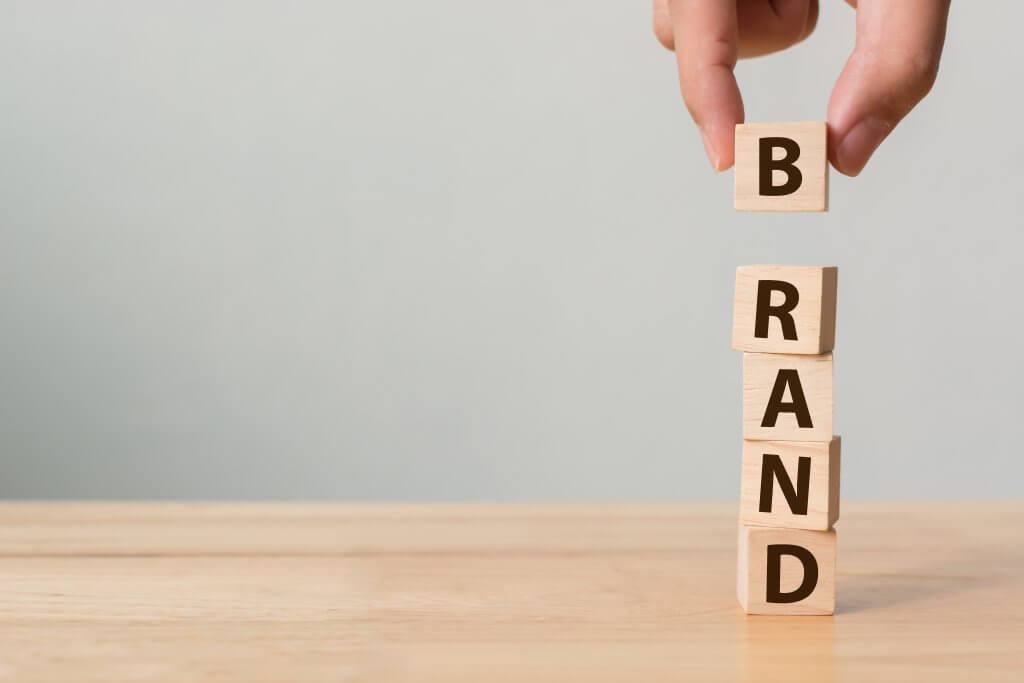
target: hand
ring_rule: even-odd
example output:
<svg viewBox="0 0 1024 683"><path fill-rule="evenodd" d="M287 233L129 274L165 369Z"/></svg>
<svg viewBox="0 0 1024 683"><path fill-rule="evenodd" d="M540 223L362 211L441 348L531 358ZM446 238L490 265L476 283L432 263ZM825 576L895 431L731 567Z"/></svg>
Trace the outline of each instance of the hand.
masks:
<svg viewBox="0 0 1024 683"><path fill-rule="evenodd" d="M857 34L855 47L833 90L828 108L829 157L836 170L851 176L859 174L872 154L901 119L928 93L936 77L943 45L950 0L846 0L856 10ZM806 38L814 29L818 15L818 0L654 0L654 30L659 42L676 53L680 85L684 101L701 132L708 157L715 171L725 170L734 164L734 126L744 120L742 99L733 72L737 59L762 55L788 48Z"/></svg>

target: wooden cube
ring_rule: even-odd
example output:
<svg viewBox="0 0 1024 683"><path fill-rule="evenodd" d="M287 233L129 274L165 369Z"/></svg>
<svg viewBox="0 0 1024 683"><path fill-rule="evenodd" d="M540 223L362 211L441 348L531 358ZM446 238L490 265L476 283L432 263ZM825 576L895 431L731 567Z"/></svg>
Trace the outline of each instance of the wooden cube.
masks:
<svg viewBox="0 0 1024 683"><path fill-rule="evenodd" d="M737 576L737 595L742 608L749 614L800 615L829 615L835 612L835 578L836 534L835 530L817 531L740 525Z"/></svg>
<svg viewBox="0 0 1024 683"><path fill-rule="evenodd" d="M840 469L840 439L837 435L829 442L763 441L744 440L743 447L740 517L742 523L752 525L828 531L839 517Z"/></svg>
<svg viewBox="0 0 1024 683"><path fill-rule="evenodd" d="M789 441L831 441L833 434L833 365L832 354L810 355L743 353L743 439Z"/></svg>
<svg viewBox="0 0 1024 683"><path fill-rule="evenodd" d="M768 123L738 124L735 129L735 180L734 201L735 209L743 211L826 211L828 207L827 131L825 122L800 122L796 123Z"/></svg>
<svg viewBox="0 0 1024 683"><path fill-rule="evenodd" d="M739 351L803 354L822 354L830 351L834 348L838 273L836 267L781 266L744 266L737 269L734 300L732 348Z"/></svg>

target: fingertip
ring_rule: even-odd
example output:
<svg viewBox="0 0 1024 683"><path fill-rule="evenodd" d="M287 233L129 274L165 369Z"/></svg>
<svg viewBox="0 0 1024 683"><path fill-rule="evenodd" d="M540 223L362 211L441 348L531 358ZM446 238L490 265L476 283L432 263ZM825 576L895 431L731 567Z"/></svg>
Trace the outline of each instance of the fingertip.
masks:
<svg viewBox="0 0 1024 683"><path fill-rule="evenodd" d="M871 157L893 128L892 124L880 118L869 116L855 123L848 131L836 135L834 141L830 141L830 157L833 165L839 172L849 176L854 177L860 174Z"/></svg>
<svg viewBox="0 0 1024 683"><path fill-rule="evenodd" d="M731 168L734 164L735 149L734 144L734 132L731 132L727 135L722 135L720 156L718 165L716 169L719 172L725 171ZM734 129L734 126L729 127Z"/></svg>
<svg viewBox="0 0 1024 683"><path fill-rule="evenodd" d="M701 128L700 131L706 154L713 170L717 172L721 171L720 164L720 158L714 140L707 130Z"/></svg>
<svg viewBox="0 0 1024 683"><path fill-rule="evenodd" d="M699 127L706 154L713 170L717 173L727 170L734 165L735 149L735 128L736 122L729 121L727 122L718 122Z"/></svg>

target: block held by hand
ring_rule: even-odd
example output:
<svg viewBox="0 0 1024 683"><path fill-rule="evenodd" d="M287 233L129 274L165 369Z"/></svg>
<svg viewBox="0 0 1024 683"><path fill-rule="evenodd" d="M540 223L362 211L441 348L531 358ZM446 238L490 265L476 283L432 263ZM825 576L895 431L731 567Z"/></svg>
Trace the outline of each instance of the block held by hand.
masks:
<svg viewBox="0 0 1024 683"><path fill-rule="evenodd" d="M826 211L828 207L827 127L825 122L798 122L794 123L767 123L737 124L735 131L735 175L734 204L737 211Z"/></svg>

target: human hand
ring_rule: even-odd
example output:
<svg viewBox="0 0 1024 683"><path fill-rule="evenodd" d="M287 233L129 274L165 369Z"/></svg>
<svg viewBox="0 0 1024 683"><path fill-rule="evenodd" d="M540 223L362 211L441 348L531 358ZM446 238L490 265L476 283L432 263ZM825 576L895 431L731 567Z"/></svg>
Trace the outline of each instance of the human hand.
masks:
<svg viewBox="0 0 1024 683"><path fill-rule="evenodd" d="M859 174L877 147L908 112L928 93L936 77L944 39L950 0L845 0L856 9L856 45L833 90L828 106L829 158L835 169L851 177ZM744 120L743 102L733 71L738 58L754 57L785 49L805 39L814 29L818 15L818 0L654 0L653 27L659 42L676 53L680 86L685 104L701 132L708 157L715 171L725 170L734 164L734 127Z"/></svg>

